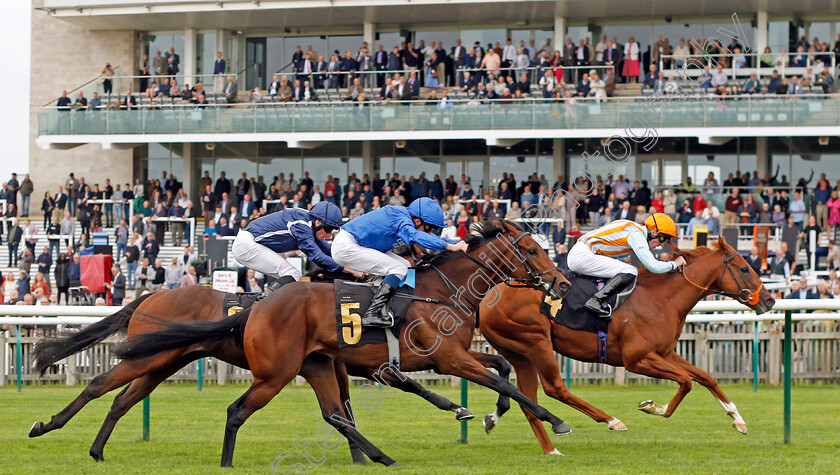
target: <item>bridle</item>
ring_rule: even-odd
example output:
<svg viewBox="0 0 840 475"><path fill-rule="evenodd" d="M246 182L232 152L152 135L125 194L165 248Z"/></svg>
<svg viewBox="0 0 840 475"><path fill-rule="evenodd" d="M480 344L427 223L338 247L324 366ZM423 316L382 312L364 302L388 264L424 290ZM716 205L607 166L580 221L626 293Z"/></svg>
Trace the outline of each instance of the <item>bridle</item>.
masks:
<svg viewBox="0 0 840 475"><path fill-rule="evenodd" d="M739 254L735 253L727 257L724 252L724 268L718 281L715 289L709 287L705 287L695 283L689 278L685 269L681 267L680 271L688 283L697 288L711 294L726 296L737 300L746 305L754 305L758 304L760 300L759 295L764 288L763 282L755 291L743 288L737 293L723 291L721 288L722 280L728 271L736 284L739 282L730 266L730 262ZM685 257L683 253L675 252L677 254Z"/></svg>
<svg viewBox="0 0 840 475"><path fill-rule="evenodd" d="M528 278L518 278L507 275L504 276L502 281L507 287L530 288L542 288L547 291L551 290L556 282L557 276L551 281L545 281L542 276L553 271L558 270L554 267L543 271L536 270L528 261L522 251L518 246L519 241L532 234L524 231L518 237L514 238L508 233L503 234L504 238L512 245L509 246L517 259L522 262L528 275ZM464 251L466 257L480 267L494 274L499 273ZM497 238L503 238L500 234Z"/></svg>

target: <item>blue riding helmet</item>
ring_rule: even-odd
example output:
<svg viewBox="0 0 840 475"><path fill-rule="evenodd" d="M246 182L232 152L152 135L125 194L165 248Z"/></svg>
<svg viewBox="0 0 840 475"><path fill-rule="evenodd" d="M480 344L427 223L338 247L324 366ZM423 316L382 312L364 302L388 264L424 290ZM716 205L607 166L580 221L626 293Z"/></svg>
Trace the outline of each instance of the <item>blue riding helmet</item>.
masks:
<svg viewBox="0 0 840 475"><path fill-rule="evenodd" d="M438 202L431 198L427 197L421 197L411 202L407 208L409 212L413 217L421 219L425 223L440 228L445 227L444 218L444 214L442 209Z"/></svg>
<svg viewBox="0 0 840 475"><path fill-rule="evenodd" d="M310 212L310 216L326 225L335 228L341 227L343 223L341 211L334 203L327 201L320 201L311 208Z"/></svg>

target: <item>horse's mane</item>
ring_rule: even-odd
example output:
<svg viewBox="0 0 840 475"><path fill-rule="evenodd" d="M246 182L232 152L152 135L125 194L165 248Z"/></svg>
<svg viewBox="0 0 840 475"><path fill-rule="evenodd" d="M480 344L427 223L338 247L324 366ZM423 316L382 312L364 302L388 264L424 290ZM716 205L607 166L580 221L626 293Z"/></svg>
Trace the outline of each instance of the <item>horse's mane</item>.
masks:
<svg viewBox="0 0 840 475"><path fill-rule="evenodd" d="M668 253L667 257L660 260L669 261L675 260L679 256L684 257L688 263L692 262L694 260L721 250L721 245L719 242L715 242L712 247L706 246L701 246L694 249L682 251L674 246L672 251ZM639 273L639 277L654 276L664 274L654 274L642 266Z"/></svg>
<svg viewBox="0 0 840 475"><path fill-rule="evenodd" d="M467 236L463 239L468 245L468 250L472 250L482 245L495 238L500 234L508 232L504 225L505 223L513 227L517 230L522 231L522 228L514 223L503 220L486 220L471 224ZM428 269L433 265L438 265L451 259L460 254L446 250L438 250L427 253L415 261L414 266L416 270L424 270ZM406 255L410 254L410 250L406 251L400 251Z"/></svg>

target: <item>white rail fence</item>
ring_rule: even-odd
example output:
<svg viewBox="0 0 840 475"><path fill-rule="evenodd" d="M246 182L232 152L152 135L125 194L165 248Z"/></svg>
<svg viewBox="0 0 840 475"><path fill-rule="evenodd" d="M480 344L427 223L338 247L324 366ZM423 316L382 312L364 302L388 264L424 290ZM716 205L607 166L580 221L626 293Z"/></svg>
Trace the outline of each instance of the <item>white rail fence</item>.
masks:
<svg viewBox="0 0 840 475"><path fill-rule="evenodd" d="M701 301L689 316L677 346L676 352L720 381L748 381L754 378L776 385L780 384L784 375L784 320L786 311L791 315L791 377L796 380L811 381L840 381L840 309L840 300L778 300L772 313L757 316L736 301ZM44 337L54 336L68 329L95 322L117 311L120 307L44 307L0 305L0 325L8 325L10 330L0 332L0 361L4 365L0 374L0 385L17 380L17 354L20 354L21 382L63 381L70 385L88 381L114 367L120 361L111 351L112 345L123 340L124 336L118 335L53 365L44 376L37 376L32 367L34 345ZM622 384L629 380L640 381L650 378L603 364L574 361L558 356L562 374L577 382ZM224 384L230 382L251 380L250 372L207 357L202 371L196 361L191 363L169 378L175 381L197 381L201 372L204 379ZM426 384L448 383L451 377L430 372L418 372L410 375ZM479 336L473 343L473 349L490 352L494 350Z"/></svg>

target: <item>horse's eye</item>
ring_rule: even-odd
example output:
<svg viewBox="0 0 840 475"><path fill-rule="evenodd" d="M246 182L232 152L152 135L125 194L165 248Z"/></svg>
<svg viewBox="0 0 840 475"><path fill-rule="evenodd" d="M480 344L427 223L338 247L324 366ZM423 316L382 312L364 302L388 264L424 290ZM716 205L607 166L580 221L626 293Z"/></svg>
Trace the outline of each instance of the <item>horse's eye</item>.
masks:
<svg viewBox="0 0 840 475"><path fill-rule="evenodd" d="M741 271L744 273L748 273L749 271L748 267L745 266L741 268Z"/></svg>

